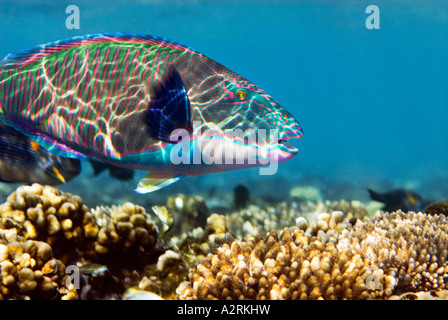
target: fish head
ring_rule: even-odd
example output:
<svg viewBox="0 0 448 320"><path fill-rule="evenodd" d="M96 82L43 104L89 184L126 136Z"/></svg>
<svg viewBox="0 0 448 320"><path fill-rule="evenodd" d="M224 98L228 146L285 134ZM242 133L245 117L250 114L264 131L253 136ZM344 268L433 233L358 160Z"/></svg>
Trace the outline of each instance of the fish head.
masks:
<svg viewBox="0 0 448 320"><path fill-rule="evenodd" d="M237 160L244 158L244 165L258 166L266 164L267 159L274 159L278 162L283 162L292 158L298 153L298 149L289 143L290 139L299 138L304 134L299 123L291 113L285 109L273 98L253 83L229 70L222 67L220 71L204 79L200 85L193 90L189 90L188 96L190 97L194 132L214 131L216 136L220 136L221 140L215 139L222 146L233 145L234 155ZM208 149L212 148L209 142ZM217 149L216 142L213 147Z"/></svg>

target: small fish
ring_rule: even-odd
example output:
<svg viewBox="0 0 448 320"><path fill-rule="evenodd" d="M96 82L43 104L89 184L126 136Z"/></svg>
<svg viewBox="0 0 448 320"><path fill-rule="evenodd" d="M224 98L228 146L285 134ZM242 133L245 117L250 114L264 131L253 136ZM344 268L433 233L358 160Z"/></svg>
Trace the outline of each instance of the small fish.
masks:
<svg viewBox="0 0 448 320"><path fill-rule="evenodd" d="M426 203L419 194L411 190L403 189L396 189L383 193L378 193L370 189L367 189L370 195L371 199L385 204L382 210L390 212L395 211L400 209L405 212L409 211L413 211L417 212L422 210L425 207Z"/></svg>
<svg viewBox="0 0 448 320"><path fill-rule="evenodd" d="M162 228L160 237L163 238L172 228L174 224L174 217L172 213L168 210L166 206L160 205L155 205L151 207L151 208L156 215L162 223Z"/></svg>
<svg viewBox="0 0 448 320"><path fill-rule="evenodd" d="M141 34L109 33L81 36L49 43L7 56L0 62L0 119L22 132L48 150L62 156L73 158L90 158L128 169L147 170L147 174L139 183L135 191L142 193L152 192L169 185L188 175L197 175L277 164L293 158L299 151L289 143L290 139L302 137L303 133L298 121L274 99L253 83L192 48L164 38Z"/></svg>
<svg viewBox="0 0 448 320"><path fill-rule="evenodd" d="M109 272L107 266L95 263L87 263L78 268L83 274L90 275L95 275L107 272Z"/></svg>
<svg viewBox="0 0 448 320"><path fill-rule="evenodd" d="M7 182L11 182L26 183L30 184L35 182L48 185L57 185L67 182L80 173L81 169L80 160L60 157L44 149L38 144L13 128L6 125L0 121L0 181Z"/></svg>
<svg viewBox="0 0 448 320"><path fill-rule="evenodd" d="M134 170L123 168L121 168L102 162L92 159L88 159L88 160L92 167L94 171L93 175L96 176L100 174L102 172L107 169L109 172L110 176L116 178L116 179L125 181L128 180L132 180L134 176Z"/></svg>

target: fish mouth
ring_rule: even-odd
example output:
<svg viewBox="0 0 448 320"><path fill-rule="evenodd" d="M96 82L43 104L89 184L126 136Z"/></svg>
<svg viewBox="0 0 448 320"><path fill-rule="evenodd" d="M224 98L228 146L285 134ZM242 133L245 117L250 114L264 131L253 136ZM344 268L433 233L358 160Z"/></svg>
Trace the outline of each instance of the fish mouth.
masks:
<svg viewBox="0 0 448 320"><path fill-rule="evenodd" d="M279 146L280 146L287 149L287 151L291 153L296 154L298 153L299 149L290 143L291 142L287 141L293 138L285 138L283 139L279 139L278 142Z"/></svg>
<svg viewBox="0 0 448 320"><path fill-rule="evenodd" d="M292 139L298 139L302 137L303 136L303 132L302 128L298 125L298 127L292 130L291 129L284 132L280 136L278 140L277 141L278 147L283 151L290 153L291 155L295 155L298 153L299 149L295 146L290 143L291 138Z"/></svg>
<svg viewBox="0 0 448 320"><path fill-rule="evenodd" d="M284 138L278 140L278 145L280 149L285 151L291 154L297 154L299 151L299 149L288 141L295 138ZM298 138L297 136L296 140Z"/></svg>

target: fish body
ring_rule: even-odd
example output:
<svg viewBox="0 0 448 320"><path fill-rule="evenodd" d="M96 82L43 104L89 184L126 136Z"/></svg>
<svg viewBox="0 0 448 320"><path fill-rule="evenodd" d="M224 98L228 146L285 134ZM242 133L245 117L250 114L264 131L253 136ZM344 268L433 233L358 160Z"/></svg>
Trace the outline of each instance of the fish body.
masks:
<svg viewBox="0 0 448 320"><path fill-rule="evenodd" d="M120 167L131 169L148 170L148 174L139 184L139 192L149 192L174 182L186 175L194 175L266 165L268 160L285 161L296 155L298 150L286 141L303 135L298 121L276 101L257 86L213 60L187 46L159 37L137 34L116 33L112 34L97 34L57 41L8 56L0 62L0 119L25 134L48 150L62 156L76 158L88 157ZM246 138L251 132L265 130L265 136L258 140ZM183 134L182 141L173 139L175 130ZM173 155L180 155L182 161L173 161ZM226 154L222 150L233 150Z"/></svg>
<svg viewBox="0 0 448 320"><path fill-rule="evenodd" d="M371 199L385 204L382 210L390 212L398 210L401 210L405 212L412 211L418 212L422 210L427 204L422 198L419 194L414 191L405 189L394 189L383 193L379 193L372 190L368 189Z"/></svg>
<svg viewBox="0 0 448 320"><path fill-rule="evenodd" d="M0 181L7 182L11 182L26 183L30 184L35 182L48 185L57 185L67 182L80 173L81 169L80 160L60 157L48 151L35 142L16 130L0 122Z"/></svg>

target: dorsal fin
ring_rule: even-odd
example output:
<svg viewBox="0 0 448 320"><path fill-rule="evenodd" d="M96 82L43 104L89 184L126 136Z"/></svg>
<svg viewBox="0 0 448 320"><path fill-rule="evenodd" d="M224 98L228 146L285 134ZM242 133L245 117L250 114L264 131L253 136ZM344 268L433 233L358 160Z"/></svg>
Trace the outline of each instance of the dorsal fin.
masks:
<svg viewBox="0 0 448 320"><path fill-rule="evenodd" d="M61 50L82 45L88 45L92 43L107 43L122 42L142 44L157 45L164 46L176 49L197 53L194 49L163 37L154 36L143 34L121 33L97 33L60 40L55 41L33 47L13 53L7 55L4 59L0 61L0 69L7 69L21 67L36 61Z"/></svg>

